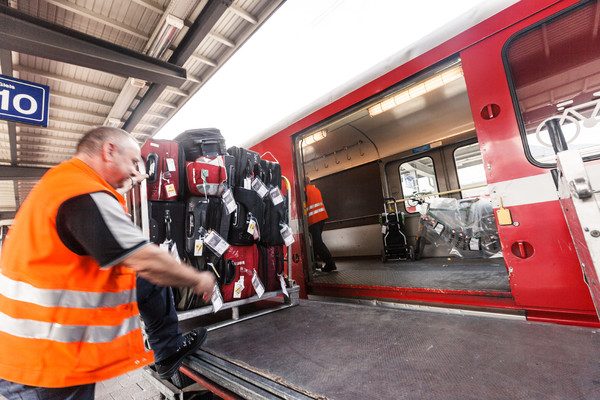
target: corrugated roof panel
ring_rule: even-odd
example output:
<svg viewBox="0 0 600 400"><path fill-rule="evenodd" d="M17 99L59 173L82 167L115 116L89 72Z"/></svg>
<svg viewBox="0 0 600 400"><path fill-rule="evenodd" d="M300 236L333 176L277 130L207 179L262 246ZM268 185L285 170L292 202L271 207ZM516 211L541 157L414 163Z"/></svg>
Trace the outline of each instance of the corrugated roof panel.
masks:
<svg viewBox="0 0 600 400"><path fill-rule="evenodd" d="M16 205L13 180L0 180L0 211L16 211Z"/></svg>

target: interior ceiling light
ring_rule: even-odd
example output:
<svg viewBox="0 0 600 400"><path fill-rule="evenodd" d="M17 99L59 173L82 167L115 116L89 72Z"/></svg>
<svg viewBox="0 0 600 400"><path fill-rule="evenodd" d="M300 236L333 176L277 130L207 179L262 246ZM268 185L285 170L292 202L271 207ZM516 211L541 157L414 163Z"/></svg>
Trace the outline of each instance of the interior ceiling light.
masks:
<svg viewBox="0 0 600 400"><path fill-rule="evenodd" d="M440 73L422 82L415 84L380 102L368 108L369 115L373 117L397 106L441 87L462 77L463 75L462 67L459 65Z"/></svg>
<svg viewBox="0 0 600 400"><path fill-rule="evenodd" d="M327 131L325 130L321 130L319 131L314 133L310 135L303 138L302 141L302 147L305 147L311 145L316 142L323 139L327 137Z"/></svg>
<svg viewBox="0 0 600 400"><path fill-rule="evenodd" d="M148 55L155 58L160 58L169 47L174 40L178 33L184 27L184 21L170 14L168 14L165 19L161 28L147 52Z"/></svg>

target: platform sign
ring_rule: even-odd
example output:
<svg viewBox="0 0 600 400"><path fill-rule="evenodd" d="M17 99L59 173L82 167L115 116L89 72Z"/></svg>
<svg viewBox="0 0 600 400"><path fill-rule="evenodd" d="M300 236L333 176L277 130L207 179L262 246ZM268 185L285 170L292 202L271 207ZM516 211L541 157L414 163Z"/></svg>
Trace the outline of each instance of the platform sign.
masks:
<svg viewBox="0 0 600 400"><path fill-rule="evenodd" d="M48 122L49 86L26 81L3 75L0 75L0 119L9 120L42 126L46 127Z"/></svg>

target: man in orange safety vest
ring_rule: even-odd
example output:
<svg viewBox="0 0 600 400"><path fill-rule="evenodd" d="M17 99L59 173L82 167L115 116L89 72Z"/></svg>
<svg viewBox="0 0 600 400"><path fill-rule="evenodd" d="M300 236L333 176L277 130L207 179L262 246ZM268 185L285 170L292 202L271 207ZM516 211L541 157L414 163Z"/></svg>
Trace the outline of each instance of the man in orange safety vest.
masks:
<svg viewBox="0 0 600 400"><path fill-rule="evenodd" d="M326 264L320 269L324 272L330 272L337 269L335 262L328 248L323 241L322 236L322 232L324 227L325 221L328 217L319 189L312 185L309 177L305 177L306 208L306 213L314 250L315 254Z"/></svg>
<svg viewBox="0 0 600 400"><path fill-rule="evenodd" d="M206 338L206 331L203 327L184 336L178 329L169 287L190 287L197 294L210 298L215 284L213 275L179 263L167 252L148 242L126 214L124 197L116 190L137 179L136 165L140 159L140 148L133 137L120 128L100 127L88 132L79 143L74 157L49 170L36 185L20 208L4 241L0 262L0 395L10 399L28 398L94 400L95 383L120 375L155 361L160 376L168 377L178 369L184 357L197 349ZM154 354L144 349L139 312L142 315ZM140 298L136 285L136 277L147 281L144 298ZM164 320L165 313L175 318Z"/></svg>

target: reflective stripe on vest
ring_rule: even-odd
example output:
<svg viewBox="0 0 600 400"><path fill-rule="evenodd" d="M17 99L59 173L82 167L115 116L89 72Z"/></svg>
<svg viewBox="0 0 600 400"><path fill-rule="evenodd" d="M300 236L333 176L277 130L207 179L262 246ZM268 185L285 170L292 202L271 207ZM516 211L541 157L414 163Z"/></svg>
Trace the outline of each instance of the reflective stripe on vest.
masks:
<svg viewBox="0 0 600 400"><path fill-rule="evenodd" d="M307 216L309 217L318 213L321 212L325 211L325 208L323 203L317 203L307 208L308 213ZM315 207L319 207L319 208L313 211L312 211Z"/></svg>
<svg viewBox="0 0 600 400"><path fill-rule="evenodd" d="M37 288L27 283L13 280L0 273L0 294L11 299L35 304L46 307L54 307L77 308L90 309L101 308L111 308L131 303L136 301L136 289L117 292L101 292L103 293L63 290L43 289Z"/></svg>
<svg viewBox="0 0 600 400"><path fill-rule="evenodd" d="M13 318L0 312L0 324L3 328L3 331L14 336L25 338L40 339L46 339L64 343L86 342L87 343L103 343L110 342L119 337L127 334L141 327L139 316L137 315L125 319L121 325L113 326L90 326L64 325L38 321Z"/></svg>

